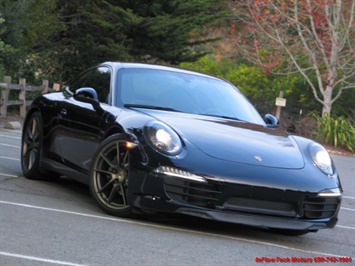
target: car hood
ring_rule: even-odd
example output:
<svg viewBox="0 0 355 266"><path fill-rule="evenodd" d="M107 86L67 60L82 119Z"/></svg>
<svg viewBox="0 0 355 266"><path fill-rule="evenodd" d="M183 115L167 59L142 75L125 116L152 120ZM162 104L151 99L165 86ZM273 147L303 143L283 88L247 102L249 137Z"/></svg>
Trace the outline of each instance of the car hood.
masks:
<svg viewBox="0 0 355 266"><path fill-rule="evenodd" d="M148 110L143 112L165 123L170 126L180 135L206 154L217 159L261 166L282 168L297 169L304 167L304 162L302 154L296 142L293 137L281 131L267 128L263 126L249 123L216 117L177 113L164 112Z"/></svg>

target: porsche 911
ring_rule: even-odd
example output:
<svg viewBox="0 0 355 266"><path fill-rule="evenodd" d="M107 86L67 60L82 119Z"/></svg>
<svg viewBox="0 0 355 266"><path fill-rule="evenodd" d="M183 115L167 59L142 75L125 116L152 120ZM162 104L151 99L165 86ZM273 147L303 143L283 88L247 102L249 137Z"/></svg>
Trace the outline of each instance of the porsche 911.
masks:
<svg viewBox="0 0 355 266"><path fill-rule="evenodd" d="M24 176L29 179L55 179L65 176L88 185L93 199L104 212L118 217L129 217L133 215L180 214L213 220L257 227L299 235L336 226L342 191L338 173L331 158L325 148L315 141L287 133L278 129L278 120L270 113L262 117L244 95L233 85L227 81L208 75L172 67L135 63L106 62L88 70L76 78L63 90L42 95L35 99L28 109L23 128L22 138L21 163Z"/></svg>

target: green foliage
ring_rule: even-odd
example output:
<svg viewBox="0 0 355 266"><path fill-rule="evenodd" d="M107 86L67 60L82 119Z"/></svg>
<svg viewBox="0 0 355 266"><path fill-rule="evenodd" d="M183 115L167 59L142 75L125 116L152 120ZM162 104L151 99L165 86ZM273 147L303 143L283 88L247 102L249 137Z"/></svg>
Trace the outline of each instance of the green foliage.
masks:
<svg viewBox="0 0 355 266"><path fill-rule="evenodd" d="M353 152L355 151L355 130L354 121L349 119L347 120L343 117L334 118L327 114L323 117L318 116L320 115L312 114L316 119L318 123L317 138L320 142L336 147L340 147L345 148Z"/></svg>
<svg viewBox="0 0 355 266"><path fill-rule="evenodd" d="M1 76L5 75L9 75L12 71L10 70L14 70L19 67L19 64L16 64L16 62L20 56L20 52L19 50L4 42L3 42L0 37L0 72Z"/></svg>
<svg viewBox="0 0 355 266"><path fill-rule="evenodd" d="M179 66L182 68L188 69L199 72L219 77L223 78L224 74L219 63L211 57L209 56L205 56L194 62L182 62Z"/></svg>
<svg viewBox="0 0 355 266"><path fill-rule="evenodd" d="M272 85L271 81L268 76L261 72L257 67L249 66L243 64L236 67L234 66L226 73L225 78L237 86L253 103L260 113L268 113L272 110L274 101L276 96L278 92L274 91Z"/></svg>
<svg viewBox="0 0 355 266"><path fill-rule="evenodd" d="M31 52L34 46L37 46L53 32L57 26L55 16L56 15L52 12L55 7L55 0L31 0L23 1L19 0L15 1L11 0L0 0L0 72L1 76L6 75L11 75L14 81L21 76L27 79L33 78L38 69L29 66L32 59ZM32 72L28 71L32 68Z"/></svg>
<svg viewBox="0 0 355 266"><path fill-rule="evenodd" d="M118 61L163 62L174 64L184 61L190 61L202 56L207 52L196 49L202 44L211 40L201 39L198 35L199 29L216 20L220 13L220 4L217 9L213 0L195 0L191 1L177 0L172 1L158 0L145 1L137 0L99 0L87 1L75 0L69 1L57 0L55 10L57 17L57 22L53 25L62 25L53 28L47 38L34 47L35 56L32 61L35 64L49 75L53 76L57 82L67 82L77 74L91 66L106 61ZM210 11L216 11L213 15ZM44 31L48 32L46 27Z"/></svg>
<svg viewBox="0 0 355 266"><path fill-rule="evenodd" d="M21 46L25 40L26 23L25 23L24 19L26 16L29 6L33 1L9 0L0 0L0 8L2 15L4 19L4 29L1 33L1 39L6 43L15 47Z"/></svg>
<svg viewBox="0 0 355 266"><path fill-rule="evenodd" d="M136 22L132 27L132 31L127 33L128 37L133 40L131 49L134 54L140 57L149 55L149 57L158 59L175 64L185 61L193 61L207 53L192 49L192 47L198 46L209 40L203 40L197 39L193 42L191 33L198 34L198 29L210 24L218 16L210 14L212 9L215 5L215 1L208 0L192 1L177 0L173 1L155 0L148 4L142 4L142 1L130 1L126 8L134 10L137 18Z"/></svg>
<svg viewBox="0 0 355 266"><path fill-rule="evenodd" d="M12 69L14 65L14 60L16 63L17 57L18 59L19 50L14 47L12 42L13 34L9 34L10 31L16 32L17 27L17 23L11 24L6 19L10 17L11 22L11 13L8 6L12 2L0 0L0 6L1 10L0 15L0 70L1 80L4 75L8 74L8 71ZM21 36L18 37L21 38ZM5 14L6 11L6 16Z"/></svg>
<svg viewBox="0 0 355 266"><path fill-rule="evenodd" d="M29 76L40 73L59 83L67 82L80 72L92 66L105 61L124 61L157 62L176 64L182 61L192 61L206 54L204 44L213 40L202 37L201 33L206 33L206 27L222 16L226 0L216 3L212 0L174 0L170 1L160 0L143 1L139 0L96 0L90 1L74 0L70 1L62 0L0 0L0 11L3 18L0 30L0 70L14 77L18 71L25 71ZM31 69L36 71L30 74Z"/></svg>
<svg viewBox="0 0 355 266"><path fill-rule="evenodd" d="M205 37L216 28L211 29L210 25L223 24L225 28L216 31L226 33L226 47L232 26L239 28L231 34L242 36L248 34L242 25L228 19L228 1L198 0L146 0L94 0L90 1L74 0L0 0L0 81L3 75L11 75L14 81L23 76L32 84L36 84L44 77L52 82L65 83L70 81L75 75L91 66L104 61L133 61L172 64L202 72L230 80L234 84L250 99L261 113L272 112L275 107L275 99L282 89L287 100L287 106L282 108L282 112L301 119L300 110L305 114L315 110L321 111L322 106L316 100L310 87L301 75L292 75L284 76L267 73L262 69L249 64L250 57L242 57L243 51L233 56L235 60L224 58L216 61L213 56L206 56L212 46L207 46L211 39ZM355 90L343 90L343 95L333 105L332 113L338 116L351 117L355 120L355 110L353 106L355 99ZM267 61L268 55L276 48L271 46L262 53L263 60ZM280 63L280 59L269 62L270 67ZM224 49L216 51L218 58L224 55ZM282 60L282 66L289 66L289 60ZM316 77L310 77L314 84L316 83ZM247 42L246 46L250 47L251 43Z"/></svg>
<svg viewBox="0 0 355 266"><path fill-rule="evenodd" d="M355 105L354 107L355 99L355 89L347 89L349 90L344 90L341 97L333 104L332 111L333 116L338 117L338 116L342 116L346 118L350 118L354 120L355 120Z"/></svg>
<svg viewBox="0 0 355 266"><path fill-rule="evenodd" d="M65 27L60 23L58 23L59 19L59 15L56 11L56 4L57 0L32 0L32 2L28 9L27 13L26 24L26 29L27 43L29 46L31 52L34 48L41 47L42 42L46 41L48 37L49 38L54 34Z"/></svg>

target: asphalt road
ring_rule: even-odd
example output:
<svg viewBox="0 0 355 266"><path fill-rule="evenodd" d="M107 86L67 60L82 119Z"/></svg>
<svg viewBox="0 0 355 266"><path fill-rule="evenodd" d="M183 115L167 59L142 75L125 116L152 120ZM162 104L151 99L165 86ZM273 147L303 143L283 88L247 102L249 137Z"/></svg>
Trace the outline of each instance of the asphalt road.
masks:
<svg viewBox="0 0 355 266"><path fill-rule="evenodd" d="M262 230L230 224L213 222L189 218L169 217L154 220L146 218L132 220L114 218L103 213L94 203L89 194L88 188L71 180L63 179L57 182L44 182L27 180L22 176L20 164L20 131L0 129L0 265L211 265L261 265L260 261L267 264L291 264L350 265L355 265L355 157L332 156L339 170L344 190L344 195L338 223L334 229L321 231L297 237L292 237L275 234Z"/></svg>

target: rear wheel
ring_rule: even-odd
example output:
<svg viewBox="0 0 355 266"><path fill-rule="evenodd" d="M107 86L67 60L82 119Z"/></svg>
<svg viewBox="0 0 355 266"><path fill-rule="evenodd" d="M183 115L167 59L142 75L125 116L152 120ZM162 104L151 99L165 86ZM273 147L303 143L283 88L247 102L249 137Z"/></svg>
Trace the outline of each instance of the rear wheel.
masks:
<svg viewBox="0 0 355 266"><path fill-rule="evenodd" d="M41 171L40 166L40 162L42 153L43 139L43 134L42 121L41 116L39 112L34 112L30 117L25 123L23 132L22 136L21 155L21 165L24 176L29 179L50 180L57 179L58 175L49 174L45 174Z"/></svg>
<svg viewBox="0 0 355 266"><path fill-rule="evenodd" d="M127 191L129 182L130 166L130 160L129 151L126 147L126 141L122 135L117 134L108 138L100 145L93 158L93 159L90 171L90 187L91 195L102 210L111 215L122 217L128 217L132 215L132 210L127 201Z"/></svg>

